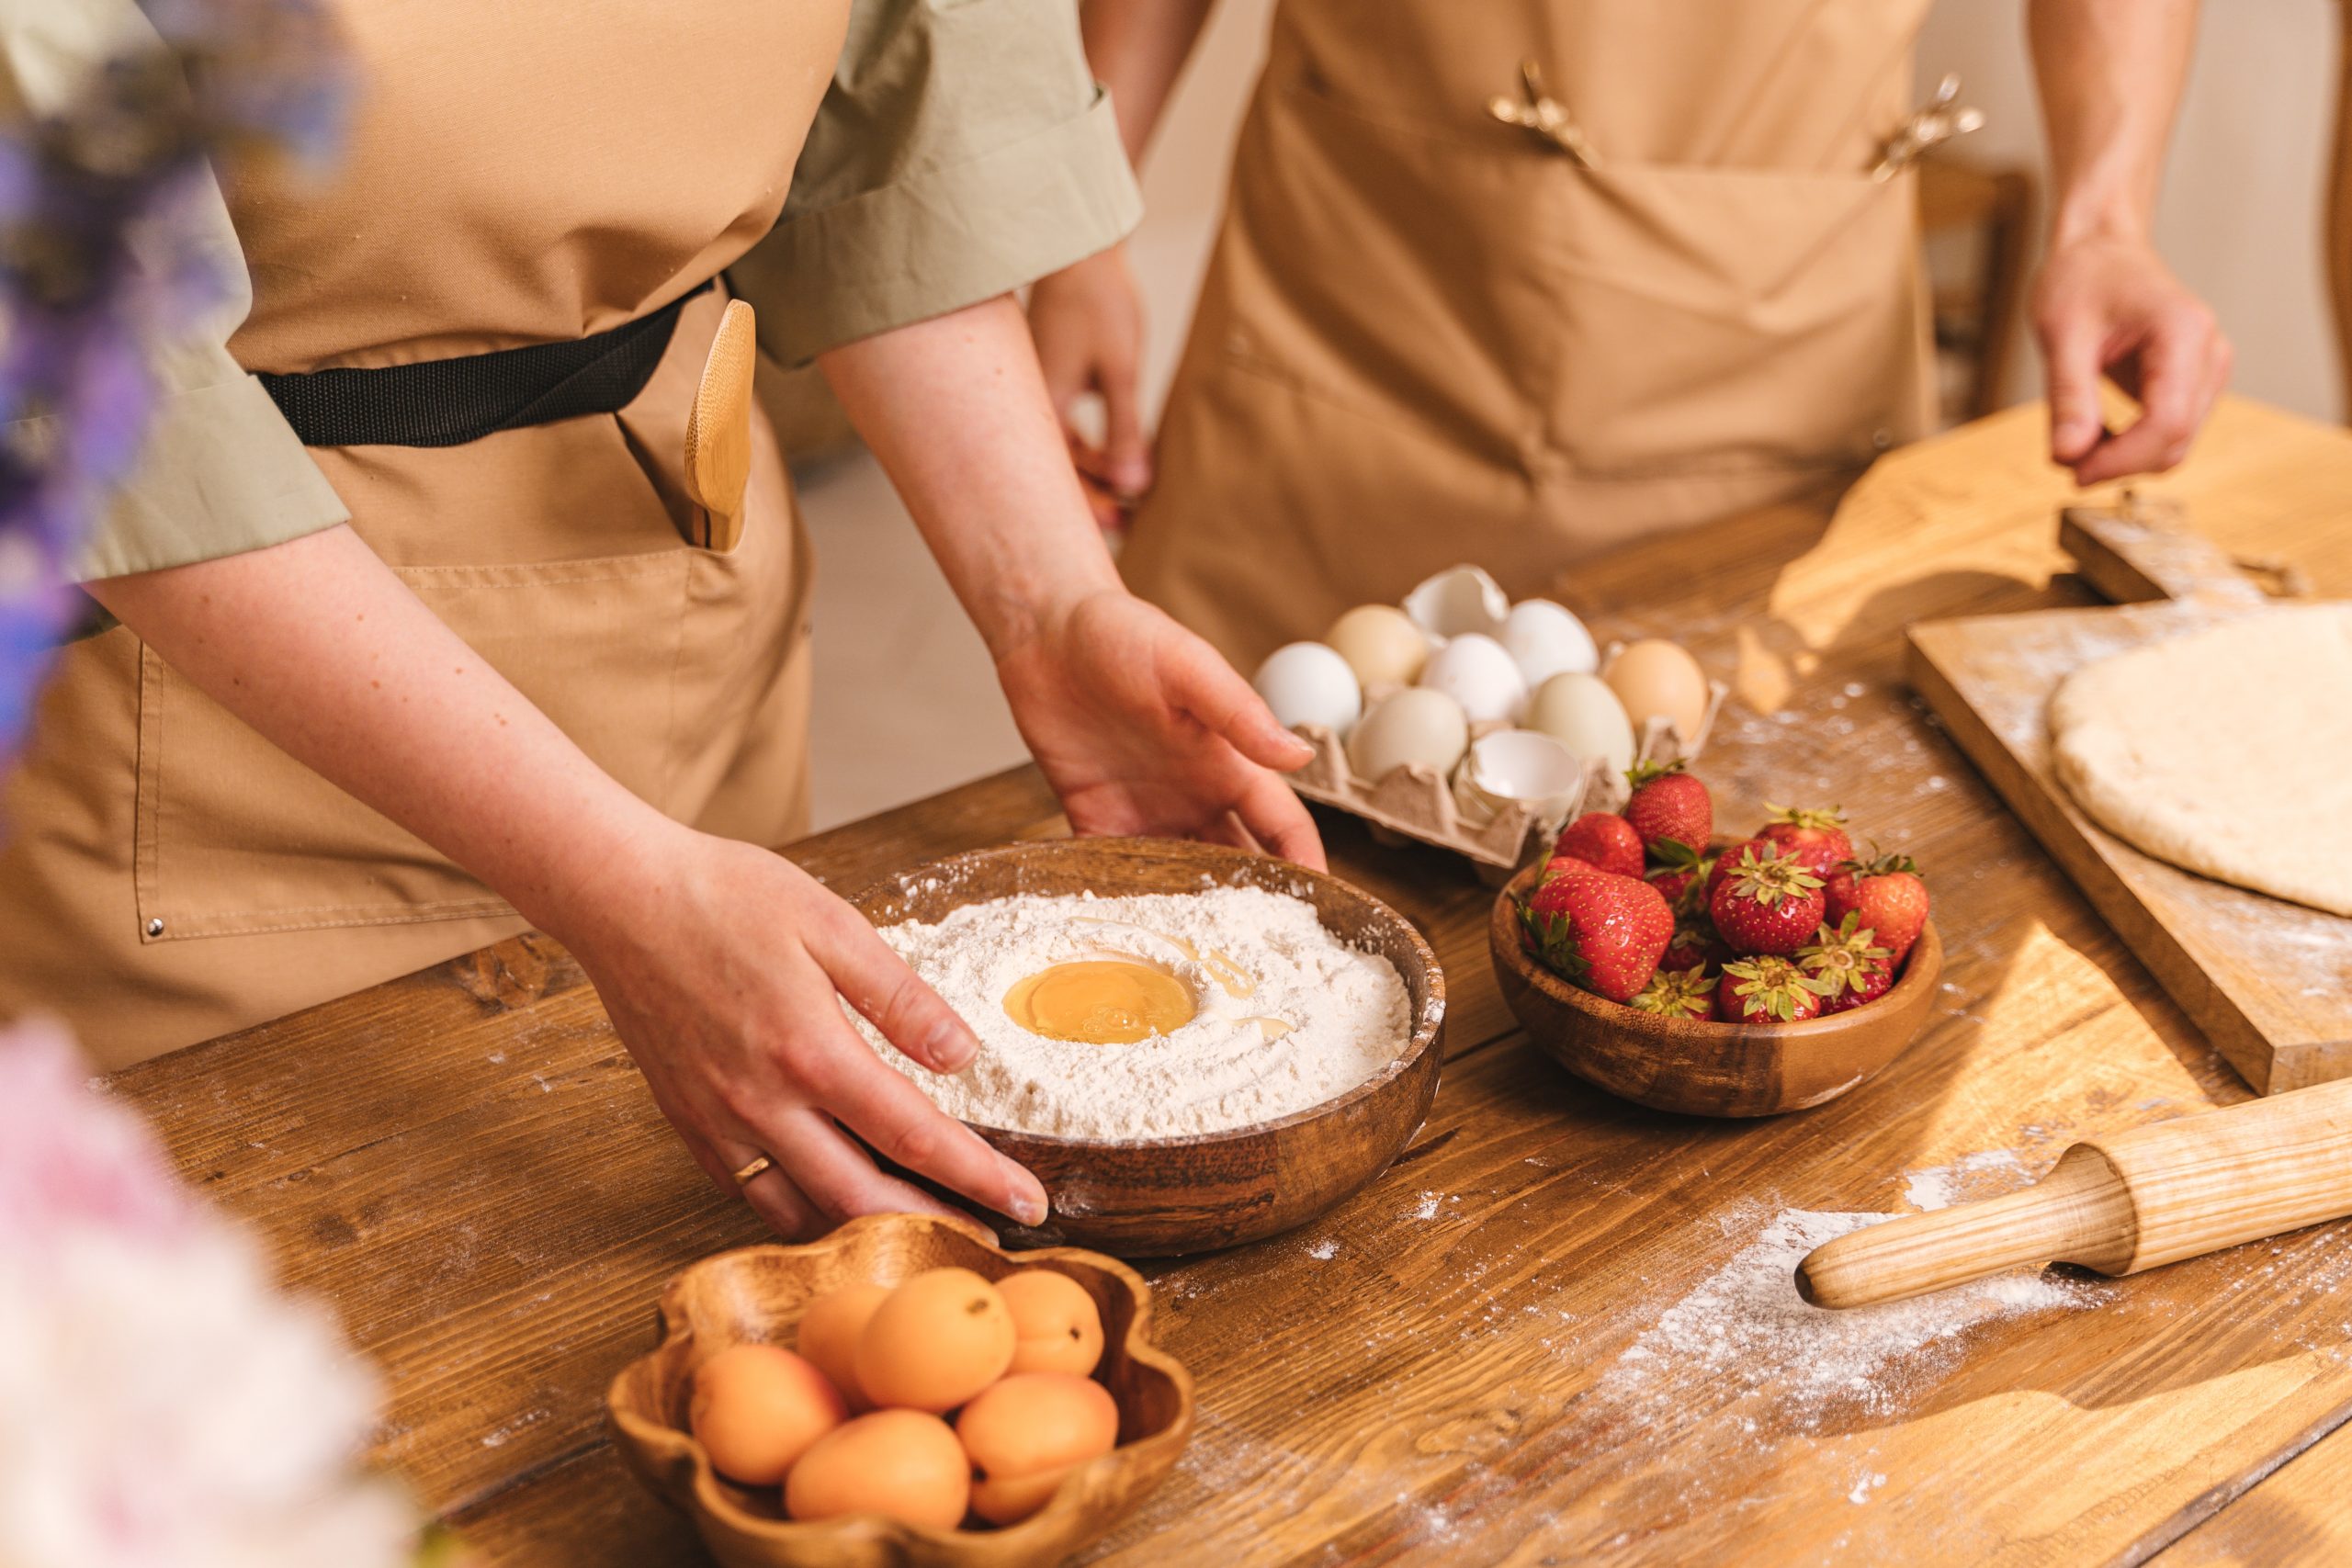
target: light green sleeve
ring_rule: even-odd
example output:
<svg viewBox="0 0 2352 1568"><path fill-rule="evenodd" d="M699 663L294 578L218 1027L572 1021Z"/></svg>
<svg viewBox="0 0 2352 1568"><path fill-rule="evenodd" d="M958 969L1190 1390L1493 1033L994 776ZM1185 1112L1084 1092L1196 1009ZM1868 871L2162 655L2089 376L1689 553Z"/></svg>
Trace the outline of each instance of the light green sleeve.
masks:
<svg viewBox="0 0 2352 1568"><path fill-rule="evenodd" d="M76 580L85 581L242 553L347 522L348 513L257 380L235 363L225 343L252 309L252 285L218 184L209 179L175 230L181 247L194 241L219 283L218 298L198 321L170 324L143 344L156 393L141 454L70 568ZM161 45L132 0L0 0L0 112L15 121L62 108L99 62L120 51ZM17 421L7 438L40 443L48 419ZM175 258L152 254L141 259L160 266Z"/></svg>
<svg viewBox="0 0 2352 1568"><path fill-rule="evenodd" d="M1135 227L1142 207L1107 98L1087 69L1072 0L854 0L842 55L808 134L777 227L728 272L730 287L758 310L762 346L787 366L803 363L823 350L1004 294L1113 244Z"/></svg>

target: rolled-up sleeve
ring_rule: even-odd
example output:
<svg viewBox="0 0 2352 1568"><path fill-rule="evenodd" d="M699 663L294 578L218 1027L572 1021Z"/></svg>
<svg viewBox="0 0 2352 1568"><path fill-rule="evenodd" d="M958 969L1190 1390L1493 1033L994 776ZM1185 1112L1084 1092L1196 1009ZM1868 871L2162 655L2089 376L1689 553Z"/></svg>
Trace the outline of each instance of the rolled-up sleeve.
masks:
<svg viewBox="0 0 2352 1568"><path fill-rule="evenodd" d="M219 282L211 304L195 320L160 324L141 344L153 395L139 455L69 568L77 581L86 581L238 554L347 522L349 513L259 383L233 360L225 344L252 309L250 277L218 184L208 178L164 234L150 234L137 264L162 269L198 259ZM0 109L15 118L61 110L101 60L126 50L162 46L132 0L86 0L74 6L0 0ZM8 437L43 450L46 419L16 422Z"/></svg>
<svg viewBox="0 0 2352 1568"><path fill-rule="evenodd" d="M728 272L731 288L758 310L763 347L786 364L799 364L831 347L1004 294L1116 243L1138 221L1142 206L1106 96L1088 73L1072 0L855 0L847 40L795 171L792 188L776 228Z"/></svg>

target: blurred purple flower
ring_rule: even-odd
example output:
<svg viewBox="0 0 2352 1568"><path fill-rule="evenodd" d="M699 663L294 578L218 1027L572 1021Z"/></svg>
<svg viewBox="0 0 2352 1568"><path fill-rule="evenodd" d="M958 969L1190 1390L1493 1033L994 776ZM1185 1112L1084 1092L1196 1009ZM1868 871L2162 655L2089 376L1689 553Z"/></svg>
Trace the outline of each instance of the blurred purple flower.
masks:
<svg viewBox="0 0 2352 1568"><path fill-rule="evenodd" d="M331 153L345 94L326 20L316 0L147 0L144 10L166 46L108 61L60 113L0 130L0 423L8 428L0 445L0 764L21 741L40 678L84 604L63 575L74 551L134 461L154 401L141 344L181 329L217 299L220 286L183 220L214 163L285 153L317 165Z"/></svg>

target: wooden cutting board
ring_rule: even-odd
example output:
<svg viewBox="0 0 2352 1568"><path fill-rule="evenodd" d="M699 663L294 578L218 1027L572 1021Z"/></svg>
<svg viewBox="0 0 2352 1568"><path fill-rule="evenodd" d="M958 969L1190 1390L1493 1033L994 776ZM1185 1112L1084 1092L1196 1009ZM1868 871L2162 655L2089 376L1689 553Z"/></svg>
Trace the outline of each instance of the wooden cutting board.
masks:
<svg viewBox="0 0 2352 1568"><path fill-rule="evenodd" d="M2184 529L2176 509L2129 496L2120 510L2070 509L2062 517L2062 541L2092 585L2118 605L1918 623L1908 631L1907 676L1962 749L2220 1052L2259 1093L2275 1094L2352 1074L2352 921L2202 877L2144 854L2092 823L2056 778L2044 713L2064 676L2087 661L2263 609L2272 597L2252 574L2268 572L2281 592L2298 589L2292 569L2241 564Z"/></svg>

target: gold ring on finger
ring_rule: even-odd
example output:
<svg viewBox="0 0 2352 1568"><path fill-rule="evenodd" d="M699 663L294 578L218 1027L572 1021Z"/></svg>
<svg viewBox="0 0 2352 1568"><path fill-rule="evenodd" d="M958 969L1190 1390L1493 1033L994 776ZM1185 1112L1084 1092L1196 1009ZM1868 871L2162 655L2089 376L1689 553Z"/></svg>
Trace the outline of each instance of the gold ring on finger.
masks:
<svg viewBox="0 0 2352 1568"><path fill-rule="evenodd" d="M733 1179L740 1189L773 1167L773 1161L769 1156L763 1154L733 1172Z"/></svg>

